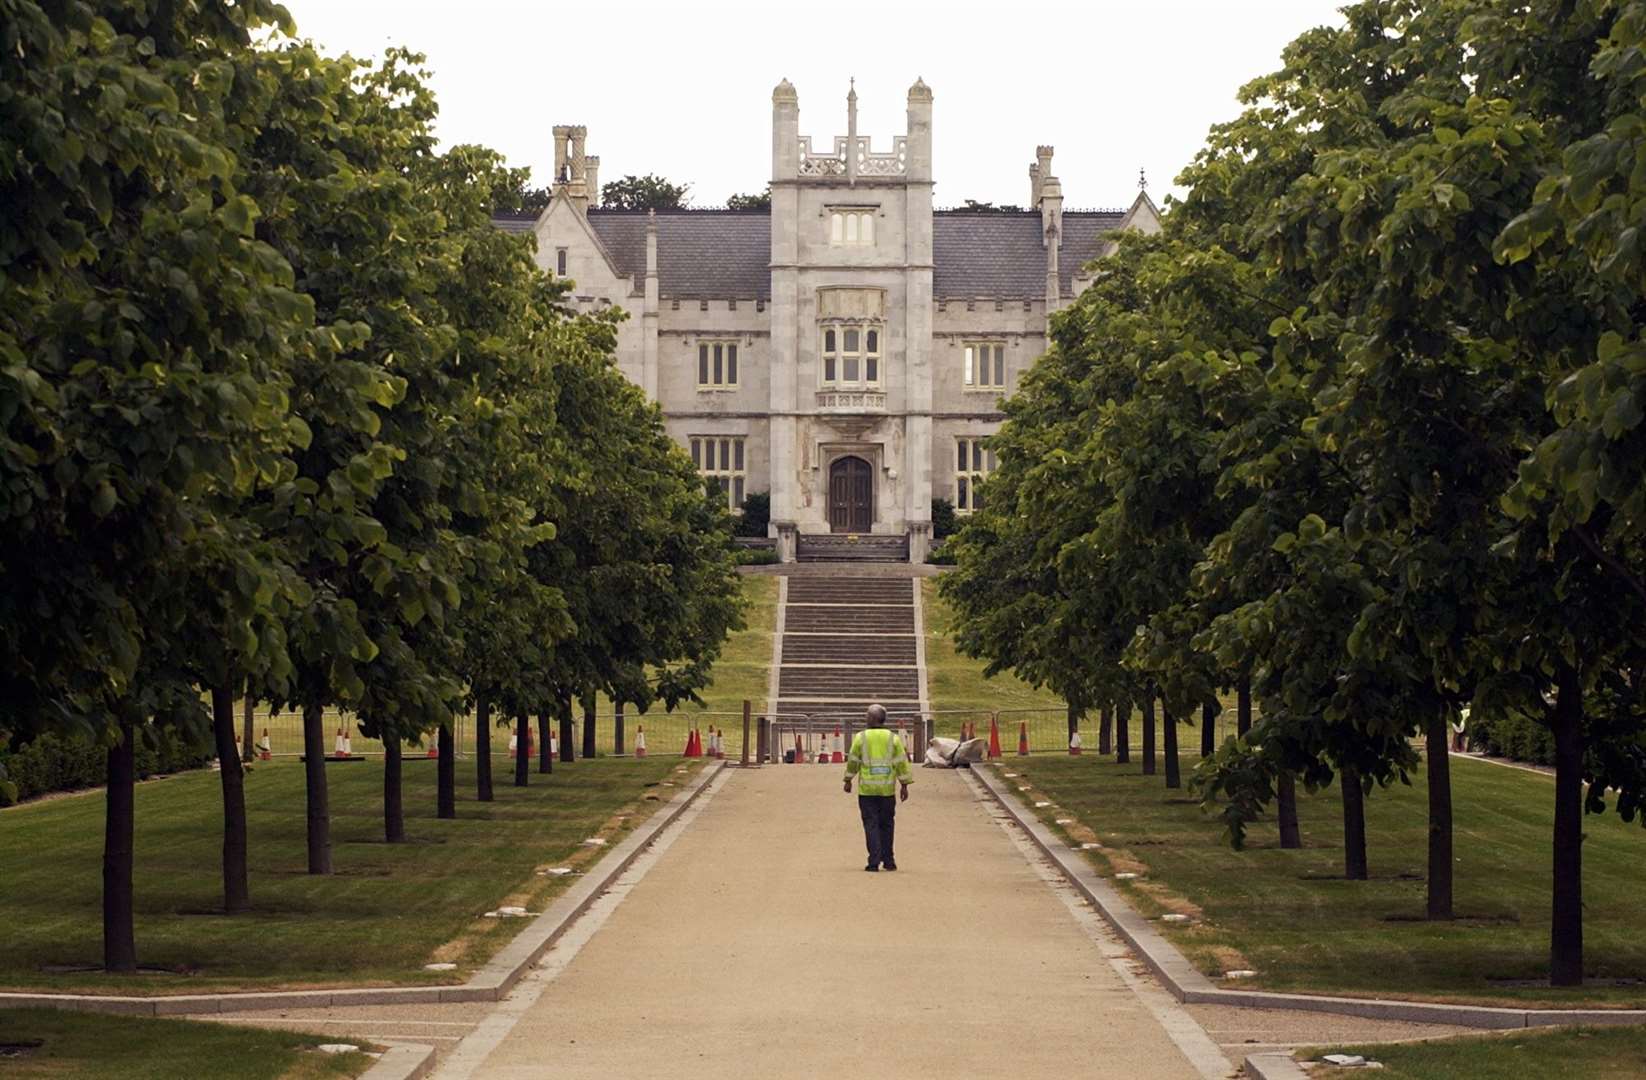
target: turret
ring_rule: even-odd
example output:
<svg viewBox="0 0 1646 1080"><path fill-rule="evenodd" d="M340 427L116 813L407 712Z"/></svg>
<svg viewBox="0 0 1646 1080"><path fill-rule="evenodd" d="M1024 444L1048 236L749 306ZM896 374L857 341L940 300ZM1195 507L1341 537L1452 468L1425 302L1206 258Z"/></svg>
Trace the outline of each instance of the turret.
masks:
<svg viewBox="0 0 1646 1080"><path fill-rule="evenodd" d="M772 176L775 181L796 179L799 169L799 145L798 96L793 85L785 78L775 87L772 95L773 111L772 150Z"/></svg>
<svg viewBox="0 0 1646 1080"><path fill-rule="evenodd" d="M908 91L906 139L907 153L907 178L912 181L931 181L933 176L932 165L932 119L933 97L932 90L918 77Z"/></svg>

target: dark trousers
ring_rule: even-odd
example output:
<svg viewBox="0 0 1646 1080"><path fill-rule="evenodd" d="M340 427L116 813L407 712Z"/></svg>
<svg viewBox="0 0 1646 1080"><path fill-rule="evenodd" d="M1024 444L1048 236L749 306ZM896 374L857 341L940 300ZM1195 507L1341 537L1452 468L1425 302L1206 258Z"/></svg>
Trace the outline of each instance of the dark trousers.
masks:
<svg viewBox="0 0 1646 1080"><path fill-rule="evenodd" d="M895 864L893 845L896 796L858 796L868 855L868 865Z"/></svg>

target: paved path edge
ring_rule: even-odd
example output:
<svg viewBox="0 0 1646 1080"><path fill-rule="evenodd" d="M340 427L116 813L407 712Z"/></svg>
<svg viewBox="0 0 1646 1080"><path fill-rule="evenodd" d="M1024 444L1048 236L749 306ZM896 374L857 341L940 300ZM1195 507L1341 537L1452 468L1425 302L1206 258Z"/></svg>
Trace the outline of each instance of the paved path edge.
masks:
<svg viewBox="0 0 1646 1080"><path fill-rule="evenodd" d="M1409 1021L1489 1029L1511 1029L1570 1024L1599 1025L1646 1025L1646 1010L1600 1009L1532 1009L1448 1004L1399 1000L1222 989L1216 986L1157 931L1109 882L1096 873L1084 856L1056 837L985 765L969 769L972 778L1021 826L1072 885L1087 898L1153 971L1170 993L1186 1004L1212 1004L1251 1008L1307 1011L1372 1019Z"/></svg>
<svg viewBox="0 0 1646 1080"><path fill-rule="evenodd" d="M1309 1074L1290 1055L1282 1053L1264 1053L1247 1056L1243 1062L1243 1073L1254 1080L1306 1080Z"/></svg>
<svg viewBox="0 0 1646 1080"><path fill-rule="evenodd" d="M728 763L705 766L692 781L557 899L464 984L418 987L395 986L314 990L241 992L144 997L132 996L0 992L0 1007L62 1009L72 1011L145 1016L227 1013L283 1008L454 1003L500 1000L563 932L620 876L645 848L689 806Z"/></svg>
<svg viewBox="0 0 1646 1080"><path fill-rule="evenodd" d="M419 1080L432 1072L436 1057L435 1047L417 1044L402 1044L391 1047L361 1076L359 1080Z"/></svg>

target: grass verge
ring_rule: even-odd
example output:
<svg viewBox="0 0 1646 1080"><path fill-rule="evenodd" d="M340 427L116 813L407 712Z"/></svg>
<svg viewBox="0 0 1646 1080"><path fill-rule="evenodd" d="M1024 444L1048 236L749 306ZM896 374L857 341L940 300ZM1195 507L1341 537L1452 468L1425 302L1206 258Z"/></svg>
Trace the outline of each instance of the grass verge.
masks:
<svg viewBox="0 0 1646 1080"><path fill-rule="evenodd" d="M1299 1060L1314 1060L1326 1053L1359 1054L1384 1066L1373 1074L1384 1080L1526 1080L1539 1077L1583 1076L1586 1080L1632 1080L1646 1075L1646 1028L1608 1027L1517 1032L1425 1042L1300 1051ZM1369 1075L1364 1068L1334 1068L1321 1066L1310 1073L1317 1080L1341 1080Z"/></svg>
<svg viewBox="0 0 1646 1080"><path fill-rule="evenodd" d="M0 1009L0 1072L10 1080L40 1080L72 1076L81 1080L195 1080L204 1075L225 1080L316 1080L320 1078L359 1076L374 1062L364 1053L324 1054L315 1049L318 1044L350 1040L285 1031L253 1029L206 1022L84 1014L50 1010Z"/></svg>
<svg viewBox="0 0 1646 1080"><path fill-rule="evenodd" d="M764 709L778 596L778 578L770 575L746 575L740 580L745 603L745 629L731 634L713 670L711 683L700 694L703 705L688 704L669 714L658 705L645 715L627 708L625 719L625 752L632 752L637 725L646 727L650 752L680 752L690 725L722 727L730 745L739 745L742 701L748 699L757 715ZM302 748L302 720L295 711L270 716L266 704L254 708L254 731L259 738L267 729L275 756L296 755ZM324 747L330 752L339 726L349 731L354 754L381 754L381 743L360 733L353 719L333 710L326 711ZM615 750L612 702L603 696L597 698L596 745L599 755L611 754ZM473 714L458 719L455 735L459 753L471 753L475 746ZM491 737L494 754L505 753L510 732L500 729ZM575 747L581 755L581 704L574 706ZM407 754L415 755L422 751L408 746ZM237 703L235 715L240 718L242 705Z"/></svg>
<svg viewBox="0 0 1646 1080"><path fill-rule="evenodd" d="M552 866L585 869L679 790L693 768L672 757L559 763L551 776L532 772L528 788L513 788L510 762L499 763L494 803L475 802L473 760L458 761L458 819L435 819L435 763L407 761L404 788L408 843L385 845L381 814L382 766L380 760L328 765L335 874L315 877L306 873L303 768L294 762L259 765L246 777L253 912L231 918L220 915L221 783L209 770L139 785L136 794L136 936L142 973L114 978L100 971L102 797L90 796L27 804L0 812L0 988L152 994L252 988L459 982L515 935L524 920L482 917L505 904L538 911L575 878L539 874ZM431 961L458 965L452 972L424 971Z"/></svg>
<svg viewBox="0 0 1646 1080"><path fill-rule="evenodd" d="M1612 814L1585 819L1586 987L1567 990L1546 986L1553 788L1546 776L1465 759L1453 761L1456 869L1454 922L1424 921L1427 822L1424 778L1373 794L1366 802L1371 881L1352 882L1342 879L1341 804L1336 787L1312 796L1300 793L1301 850L1280 850L1271 822L1254 826L1247 850L1235 853L1189 791L1164 789L1162 775L1143 777L1136 762L1122 767L1096 756L1007 758L1001 770L1031 806L1070 841L1104 845L1085 853L1102 874L1139 874L1116 883L1144 915L1183 914L1187 923L1162 922L1160 928L1200 970L1215 978L1233 969L1255 969L1257 976L1223 984L1310 993L1341 993L1489 1004L1559 1007L1583 1004L1646 1007L1646 939L1637 931L1646 915L1646 892L1640 889L1641 830ZM1198 759L1183 757L1185 781Z"/></svg>

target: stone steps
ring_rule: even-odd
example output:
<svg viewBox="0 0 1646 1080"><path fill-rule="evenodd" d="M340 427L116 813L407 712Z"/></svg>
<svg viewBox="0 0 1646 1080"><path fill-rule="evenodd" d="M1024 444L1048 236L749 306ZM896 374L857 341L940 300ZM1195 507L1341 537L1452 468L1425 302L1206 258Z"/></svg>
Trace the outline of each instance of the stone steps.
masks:
<svg viewBox="0 0 1646 1080"><path fill-rule="evenodd" d="M803 534L798 537L796 557L799 562L907 562L909 558L909 543L907 535L831 534Z"/></svg>
<svg viewBox="0 0 1646 1080"><path fill-rule="evenodd" d="M833 634L785 634L782 645L784 663L879 663L911 666L915 664L917 652L912 635L892 636Z"/></svg>
<svg viewBox="0 0 1646 1080"><path fill-rule="evenodd" d="M825 726L844 721L860 722L869 703L884 704L894 721L918 717L924 696L915 627L916 581L908 577L795 577L787 580L775 714L789 720L808 715Z"/></svg>
<svg viewBox="0 0 1646 1080"><path fill-rule="evenodd" d="M787 609L785 629L792 632L861 633L888 633L912 635L914 631L913 605L904 608L801 605L790 604Z"/></svg>

